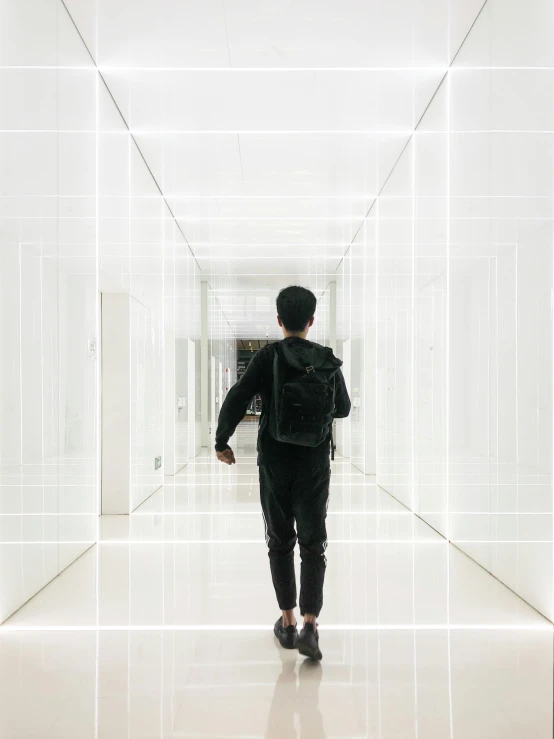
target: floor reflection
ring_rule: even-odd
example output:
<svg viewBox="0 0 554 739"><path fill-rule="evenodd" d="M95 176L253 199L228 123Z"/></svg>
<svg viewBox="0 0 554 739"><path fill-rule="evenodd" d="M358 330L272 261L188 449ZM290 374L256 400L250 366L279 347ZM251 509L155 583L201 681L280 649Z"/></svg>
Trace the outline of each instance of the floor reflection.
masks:
<svg viewBox="0 0 554 739"><path fill-rule="evenodd" d="M19 739L328 739L552 739L553 653L552 625L464 554L449 545L437 533L341 460L335 463L329 521L328 565L320 630L324 660L320 666L303 661L295 651L282 651L275 642L271 628L278 614L269 575L253 459L245 459L230 471L202 456L129 517L106 517L102 522L102 540L0 627L0 739ZM250 436L240 442L247 449Z"/></svg>
<svg viewBox="0 0 554 739"><path fill-rule="evenodd" d="M322 663L309 660L298 663L296 652L286 652L278 648L282 666L281 672L276 682L268 716L267 729L265 735L265 739L326 739L322 714L319 708L319 694L323 671Z"/></svg>

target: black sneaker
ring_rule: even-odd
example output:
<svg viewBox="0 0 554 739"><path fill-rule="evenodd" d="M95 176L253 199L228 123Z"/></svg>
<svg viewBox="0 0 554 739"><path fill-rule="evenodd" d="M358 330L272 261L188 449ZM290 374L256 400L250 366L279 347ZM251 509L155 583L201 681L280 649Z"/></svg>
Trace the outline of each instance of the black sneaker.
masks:
<svg viewBox="0 0 554 739"><path fill-rule="evenodd" d="M319 648L319 635L313 624L308 623L304 625L297 639L296 645L300 654L314 660L322 660L322 654Z"/></svg>
<svg viewBox="0 0 554 739"><path fill-rule="evenodd" d="M282 647L286 649L296 649L296 642L298 634L296 625L290 625L286 627L282 627L282 617L280 617L274 627L274 633Z"/></svg>

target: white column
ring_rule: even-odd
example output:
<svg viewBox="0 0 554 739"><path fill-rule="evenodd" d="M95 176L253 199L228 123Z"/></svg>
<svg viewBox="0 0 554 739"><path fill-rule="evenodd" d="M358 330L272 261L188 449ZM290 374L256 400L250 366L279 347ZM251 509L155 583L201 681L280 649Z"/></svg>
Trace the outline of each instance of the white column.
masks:
<svg viewBox="0 0 554 739"><path fill-rule="evenodd" d="M188 460L193 459L196 455L196 343L190 339L187 339L188 345L187 357L188 359L188 371L187 375L188 385L188 411L187 436Z"/></svg>
<svg viewBox="0 0 554 739"><path fill-rule="evenodd" d="M209 369L208 358L208 283L202 280L201 285L201 340L200 344L201 358L200 376L201 392L201 446L207 447L209 444L209 419L208 396Z"/></svg>
<svg viewBox="0 0 554 739"><path fill-rule="evenodd" d="M176 354L175 327L167 321L165 325L164 348L164 466L166 475L173 475L177 472L176 437Z"/></svg>
<svg viewBox="0 0 554 739"><path fill-rule="evenodd" d="M119 514L130 513L131 460L131 411L130 374L131 355L129 294L102 294L102 508L102 514Z"/></svg>
<svg viewBox="0 0 554 739"><path fill-rule="evenodd" d="M330 299L330 312L329 335L329 345L332 350L336 354L337 343L336 336L337 317L336 288L336 281L332 281L329 283Z"/></svg>
<svg viewBox="0 0 554 739"><path fill-rule="evenodd" d="M217 422L216 413L216 363L214 355L210 356L210 410L209 431L211 435L210 445L213 441L215 437L215 427Z"/></svg>

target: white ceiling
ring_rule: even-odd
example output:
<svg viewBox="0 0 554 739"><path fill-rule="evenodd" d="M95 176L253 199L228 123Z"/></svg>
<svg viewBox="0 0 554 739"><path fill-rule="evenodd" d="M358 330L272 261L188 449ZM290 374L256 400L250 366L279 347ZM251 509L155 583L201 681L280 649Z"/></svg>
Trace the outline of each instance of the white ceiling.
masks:
<svg viewBox="0 0 554 739"><path fill-rule="evenodd" d="M66 0L67 7L92 53L151 170L237 335L253 336L269 323L274 326L274 298L278 287L298 281L322 292L407 142L482 4L482 0L297 0L119 0ZM116 123L105 121L106 131Z"/></svg>
<svg viewBox="0 0 554 739"><path fill-rule="evenodd" d="M98 0L68 0L67 4L84 38L101 66L135 66L234 67L279 67L446 66L482 5L482 0L343 0L229 0Z"/></svg>

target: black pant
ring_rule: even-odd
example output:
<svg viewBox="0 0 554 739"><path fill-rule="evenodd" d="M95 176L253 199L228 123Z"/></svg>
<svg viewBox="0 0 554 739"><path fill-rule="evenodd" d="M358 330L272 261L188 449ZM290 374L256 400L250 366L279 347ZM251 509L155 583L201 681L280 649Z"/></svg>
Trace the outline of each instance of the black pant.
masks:
<svg viewBox="0 0 554 739"><path fill-rule="evenodd" d="M323 602L323 588L326 564L325 551L327 546L326 519L329 492L330 474L328 444L323 448L295 448L288 453L265 455L259 459L260 496L266 529L266 534L272 578L280 610L293 609L297 604L296 599L297 595L294 565L294 549L297 539L300 545L301 569L300 613L319 615Z"/></svg>

